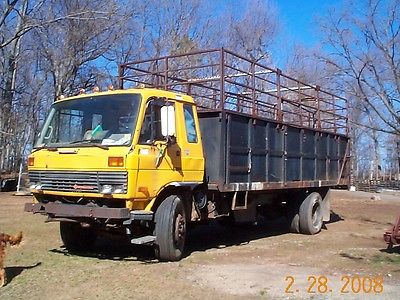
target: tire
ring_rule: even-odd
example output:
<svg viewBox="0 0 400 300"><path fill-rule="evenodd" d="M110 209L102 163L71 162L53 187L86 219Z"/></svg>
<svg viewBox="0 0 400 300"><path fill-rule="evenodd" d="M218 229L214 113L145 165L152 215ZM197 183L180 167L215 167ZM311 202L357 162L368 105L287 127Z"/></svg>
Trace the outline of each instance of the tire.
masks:
<svg viewBox="0 0 400 300"><path fill-rule="evenodd" d="M289 231L292 233L300 233L299 213L300 201L298 201L297 197L293 196L292 196L290 200L287 203L287 208L286 215L288 222L289 227Z"/></svg>
<svg viewBox="0 0 400 300"><path fill-rule="evenodd" d="M322 199L319 193L313 192L306 197L300 206L299 212L299 216L300 232L304 234L313 235L317 233L321 230L323 223L322 203Z"/></svg>
<svg viewBox="0 0 400 300"><path fill-rule="evenodd" d="M65 247L69 251L75 252L82 251L86 251L92 249L94 245L96 237L95 231L91 228L83 228L80 223L70 222L60 222L60 235Z"/></svg>
<svg viewBox="0 0 400 300"><path fill-rule="evenodd" d="M184 207L181 196L173 195L166 198L157 209L155 216L155 234L156 238L155 245L155 253L157 258L161 261L177 261L181 259L183 255L185 247L187 227L187 221Z"/></svg>
<svg viewBox="0 0 400 300"><path fill-rule="evenodd" d="M300 225L299 218L300 220L299 213L297 212L292 214L291 218L289 218L289 223L290 221L289 228L291 233L300 233Z"/></svg>

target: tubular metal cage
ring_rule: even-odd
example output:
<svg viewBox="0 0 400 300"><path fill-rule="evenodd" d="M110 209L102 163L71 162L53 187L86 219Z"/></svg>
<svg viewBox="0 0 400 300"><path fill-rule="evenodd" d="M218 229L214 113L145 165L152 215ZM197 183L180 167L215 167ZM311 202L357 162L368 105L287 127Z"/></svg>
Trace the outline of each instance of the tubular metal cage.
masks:
<svg viewBox="0 0 400 300"><path fill-rule="evenodd" d="M324 90L318 86L310 85L285 74L279 69L274 69L250 60L223 48L222 48L182 54L166 56L121 64L119 68L119 85L120 89L133 87L139 84L145 84L146 86L189 94L194 98L200 110L234 111L255 117L272 120L300 127L341 134L348 136L348 108L346 99Z"/></svg>

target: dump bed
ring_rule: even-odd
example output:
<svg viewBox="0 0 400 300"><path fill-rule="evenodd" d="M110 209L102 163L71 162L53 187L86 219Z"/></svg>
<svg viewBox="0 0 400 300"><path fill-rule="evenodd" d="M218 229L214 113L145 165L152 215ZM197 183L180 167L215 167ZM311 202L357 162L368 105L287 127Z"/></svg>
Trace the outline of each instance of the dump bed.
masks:
<svg viewBox="0 0 400 300"><path fill-rule="evenodd" d="M200 124L206 161L206 174L210 189L217 189L221 191L235 191L258 190L347 185L347 177L343 169L348 145L348 138L342 135L318 131L302 128L228 111L219 112L218 111L199 112Z"/></svg>
<svg viewBox="0 0 400 300"><path fill-rule="evenodd" d="M318 86L308 84L284 74L278 69L271 68L243 57L225 49L214 49L174 55L127 63L119 66L120 88L143 84L153 87L191 95L197 104L206 163L206 177L210 189L217 189L221 191L237 191L260 190L347 185L349 177L349 149L347 105L346 99Z"/></svg>

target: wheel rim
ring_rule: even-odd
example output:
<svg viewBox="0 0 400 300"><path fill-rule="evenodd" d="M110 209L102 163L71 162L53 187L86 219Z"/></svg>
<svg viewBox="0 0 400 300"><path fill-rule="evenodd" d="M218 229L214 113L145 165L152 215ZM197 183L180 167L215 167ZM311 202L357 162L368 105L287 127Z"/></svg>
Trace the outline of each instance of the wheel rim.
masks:
<svg viewBox="0 0 400 300"><path fill-rule="evenodd" d="M318 201L316 201L313 206L312 209L312 223L315 228L319 227L321 222L321 207Z"/></svg>
<svg viewBox="0 0 400 300"><path fill-rule="evenodd" d="M186 231L186 222L184 216L180 213L178 213L175 220L174 240L174 242L176 246L178 249L182 249L184 243Z"/></svg>

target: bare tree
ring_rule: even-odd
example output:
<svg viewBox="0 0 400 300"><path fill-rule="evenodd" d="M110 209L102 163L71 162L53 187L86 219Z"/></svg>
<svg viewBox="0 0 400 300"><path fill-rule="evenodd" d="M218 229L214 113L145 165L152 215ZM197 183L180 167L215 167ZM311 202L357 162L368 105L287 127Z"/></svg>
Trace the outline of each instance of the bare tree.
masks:
<svg viewBox="0 0 400 300"><path fill-rule="evenodd" d="M82 5L79 9L75 9L80 1L32 0L9 0L1 2L0 7L0 116L0 170L7 170L15 169L29 142L31 144L37 130L39 119L43 117L42 112L47 110L48 105L43 105L44 101L49 98L49 93L52 89L47 75L57 75L52 82L56 85L55 91L70 87L72 82L82 73L85 78L95 68L84 64L99 57L104 50L104 44L110 45L115 40L116 32L116 19L121 20L120 15L115 14L115 5L107 1L93 1L86 5ZM76 51L69 56L62 56L65 49ZM91 48L86 48L89 55L84 56L82 46L89 44ZM72 76L69 68L71 63L68 59L72 56L77 57L72 60ZM56 29L65 28L69 25L68 30L63 32ZM37 48L37 42L47 47ZM58 62L54 57L58 53ZM102 31L107 33L95 35ZM65 40L70 44L64 45ZM67 81L60 77L67 77ZM42 94L43 89L48 92ZM93 26L87 26L90 22Z"/></svg>
<svg viewBox="0 0 400 300"><path fill-rule="evenodd" d="M387 1L370 0L366 2L349 2L339 14L331 12L327 18L321 22L327 49L332 54L319 57L324 61L335 68L339 77L346 83L345 90L363 103L365 113L369 114L371 119L378 119L379 123L376 129L390 133L400 134L400 23L400 0Z"/></svg>
<svg viewBox="0 0 400 300"><path fill-rule="evenodd" d="M2 7L2 14L0 18L0 30L1 34L0 43L0 50L1 72L2 76L1 83L0 114L0 145L2 145L0 152L0 169L7 168L7 163L5 166L7 152L10 152L10 140L13 135L10 129L11 125L10 120L13 101L15 93L16 80L17 76L17 69L21 48L21 41L26 25L26 19L30 12L28 0L20 1L11 1L3 2Z"/></svg>
<svg viewBox="0 0 400 300"><path fill-rule="evenodd" d="M226 16L221 17L228 19L224 22L220 22L222 27L222 34L218 36L223 42L223 46L228 48L253 60L259 62L271 62L271 47L279 31L276 8L271 1L250 0L245 2L243 14L239 14L232 12Z"/></svg>
<svg viewBox="0 0 400 300"><path fill-rule="evenodd" d="M111 46L119 39L122 33L118 29L119 22L122 22L120 11L116 2L99 0L87 2L75 0L71 1L63 0L51 0L49 9L43 12L44 18L57 18L58 14L65 15L82 15L78 18L69 18L35 30L35 36L40 46L41 55L46 59L48 71L51 73L53 79L54 93L54 99L62 94L70 94L77 91L79 85L88 86L95 80L94 75L90 71L96 67L90 64L98 59L109 50ZM81 81L84 76L85 80ZM101 15L97 14L101 11Z"/></svg>
<svg viewBox="0 0 400 300"><path fill-rule="evenodd" d="M68 0L5 0L0 3L0 85L1 90L0 109L0 169L13 170L33 145L33 138L45 116L49 106L60 94L75 94L80 87L89 87L116 75L117 64L134 59L193 51L202 48L228 47L258 62L269 62L271 58L271 46L278 30L275 7L269 2L258 0L240 1L245 9L227 16L227 11L215 13L215 4L208 0L132 0L116 1L96 0L90 1Z"/></svg>
<svg viewBox="0 0 400 300"><path fill-rule="evenodd" d="M153 8L150 17L148 34L149 38L149 55L157 56L174 53L179 51L185 41L189 40L196 43L187 43L185 51L195 50L189 48L188 44L193 44L201 45L204 32L210 15L204 7L205 3L201 0L178 1L170 0L157 1L151 0L150 4Z"/></svg>
<svg viewBox="0 0 400 300"><path fill-rule="evenodd" d="M387 155L384 159L385 163L385 171L386 177L390 180L397 179L395 180L400 180L400 137L398 136L393 135L389 135L385 141L385 151Z"/></svg>

